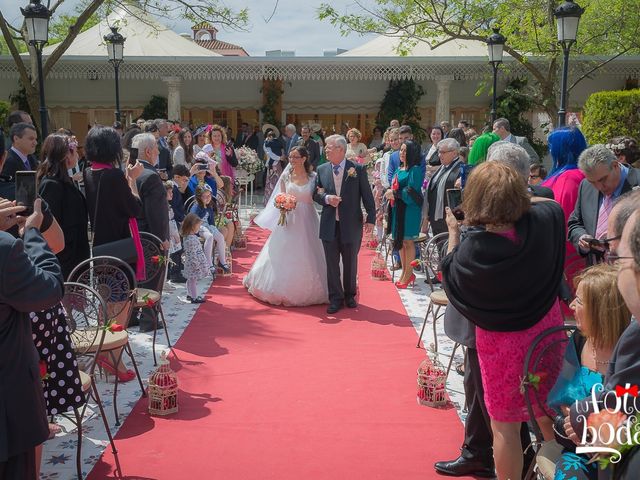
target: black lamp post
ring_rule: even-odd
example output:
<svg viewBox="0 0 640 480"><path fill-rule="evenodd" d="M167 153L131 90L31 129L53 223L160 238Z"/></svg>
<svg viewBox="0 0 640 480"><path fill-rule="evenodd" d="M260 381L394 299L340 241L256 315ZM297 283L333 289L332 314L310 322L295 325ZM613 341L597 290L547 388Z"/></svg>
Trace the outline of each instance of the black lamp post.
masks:
<svg viewBox="0 0 640 480"><path fill-rule="evenodd" d="M121 122L119 91L119 68L123 60L123 52L125 39L118 31L117 27L110 27L111 33L105 36L104 39L107 44L107 47L109 62L113 64L115 72L116 109L115 114L116 121Z"/></svg>
<svg viewBox="0 0 640 480"><path fill-rule="evenodd" d="M50 10L45 6L41 4L41 0L30 0L30 4L25 8L20 8L25 20L28 39L28 44L34 47L36 53L39 84L40 104L41 130L43 139L48 135L48 115L45 100L44 82L42 60L42 51L48 40L49 22L51 15Z"/></svg>
<svg viewBox="0 0 640 480"><path fill-rule="evenodd" d="M565 0L560 6L555 9L554 14L557 25L557 37L558 41L562 47L564 55L563 64L562 83L560 103L560 108L558 112L558 126L564 126L566 123L566 110L567 92L568 70L569 54L571 46L576 42L579 21L584 9L582 8L572 0Z"/></svg>
<svg viewBox="0 0 640 480"><path fill-rule="evenodd" d="M493 28L493 34L487 39L489 62L491 63L493 70L493 93L491 115L491 122L493 123L497 117L496 107L497 99L497 75L499 66L503 60L504 45L507 39L500 33L498 28Z"/></svg>

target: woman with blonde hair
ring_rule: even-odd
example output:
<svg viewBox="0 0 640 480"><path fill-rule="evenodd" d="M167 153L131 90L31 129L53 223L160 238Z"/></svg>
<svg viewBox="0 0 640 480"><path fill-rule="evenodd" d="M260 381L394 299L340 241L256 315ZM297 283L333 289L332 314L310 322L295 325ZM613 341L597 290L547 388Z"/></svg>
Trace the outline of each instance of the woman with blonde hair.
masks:
<svg viewBox="0 0 640 480"><path fill-rule="evenodd" d="M346 153L346 158L361 164L367 162L369 158L369 154L376 151L374 147L370 151L365 144L361 142L362 134L357 128L350 128L347 133L347 137L348 143Z"/></svg>
<svg viewBox="0 0 640 480"><path fill-rule="evenodd" d="M548 405L557 413L554 427L557 432L562 433L564 420L570 406L577 401L590 396L593 385L602 384L609 365L612 352L619 338L630 323L631 315L617 287L617 268L607 264L598 264L580 273L574 280L576 295L570 306L575 316L577 329L569 340L564 356L561 374L547 398ZM575 443L558 438L564 447L562 455L556 463L556 478L573 478L580 480L597 478L597 463L589 463L591 459L588 455L575 453Z"/></svg>
<svg viewBox="0 0 640 480"><path fill-rule="evenodd" d="M549 328L563 325L563 317L557 300L563 274L565 230L564 213L557 202L530 198L525 180L514 168L499 162L485 162L475 168L466 185L462 205L465 225L469 227L462 239L459 224L450 209L446 207L449 236L448 254L442 261L443 286L451 305L476 326L476 344L487 411L491 422L495 466L499 480L520 479L523 466L523 455L520 439L520 425L529 418L524 396L519 393L525 355L534 338ZM545 338L537 347L538 351L547 350L537 367L548 374L537 386L542 399L550 391L560 370L562 354L556 342L562 339L562 331ZM534 405L534 415L547 440L554 439L552 423L540 405Z"/></svg>

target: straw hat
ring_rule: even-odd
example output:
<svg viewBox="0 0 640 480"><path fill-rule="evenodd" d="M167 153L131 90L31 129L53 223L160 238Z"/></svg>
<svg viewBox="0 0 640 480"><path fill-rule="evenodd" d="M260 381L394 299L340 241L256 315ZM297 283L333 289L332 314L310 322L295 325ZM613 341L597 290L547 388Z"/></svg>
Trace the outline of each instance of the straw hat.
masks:
<svg viewBox="0 0 640 480"><path fill-rule="evenodd" d="M309 125L310 130L315 133L317 133L321 131L322 130L322 126L321 123L313 123Z"/></svg>
<svg viewBox="0 0 640 480"><path fill-rule="evenodd" d="M264 123L262 127L262 131L265 136L266 136L268 130L272 130L276 139L277 138L281 135L280 134L279 129L275 126L271 124L267 123Z"/></svg>

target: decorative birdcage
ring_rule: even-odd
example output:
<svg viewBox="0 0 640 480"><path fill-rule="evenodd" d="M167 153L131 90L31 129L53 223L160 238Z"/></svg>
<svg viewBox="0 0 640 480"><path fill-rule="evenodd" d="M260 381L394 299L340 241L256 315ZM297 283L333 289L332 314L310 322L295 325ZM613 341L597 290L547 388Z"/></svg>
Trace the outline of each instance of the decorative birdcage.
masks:
<svg viewBox="0 0 640 480"><path fill-rule="evenodd" d="M371 275L372 279L379 280L388 280L388 275L387 266L384 257L380 253L376 253L371 262Z"/></svg>
<svg viewBox="0 0 640 480"><path fill-rule="evenodd" d="M421 405L433 407L443 406L447 403L446 390L446 371L442 364L438 361L435 353L428 357L422 361L417 371L417 402Z"/></svg>
<svg viewBox="0 0 640 480"><path fill-rule="evenodd" d="M237 229L235 234L234 237L233 243L235 250L245 250L247 247L247 235L243 233L242 233L241 229Z"/></svg>
<svg viewBox="0 0 640 480"><path fill-rule="evenodd" d="M152 415L163 416L178 412L178 388L177 377L175 373L170 367L169 362L166 357L166 352L162 352L157 370L153 373L149 379L148 395L149 401L149 413Z"/></svg>

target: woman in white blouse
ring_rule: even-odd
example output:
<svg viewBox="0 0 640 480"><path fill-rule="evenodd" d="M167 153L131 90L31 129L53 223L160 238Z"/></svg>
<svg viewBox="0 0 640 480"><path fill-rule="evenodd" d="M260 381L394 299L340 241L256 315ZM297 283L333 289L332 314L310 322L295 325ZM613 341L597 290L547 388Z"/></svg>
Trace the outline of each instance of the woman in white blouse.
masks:
<svg viewBox="0 0 640 480"><path fill-rule="evenodd" d="M194 154L192 136L190 129L184 128L178 133L178 140L179 144L173 152L173 165L184 165L190 168L193 162Z"/></svg>

